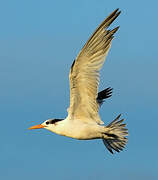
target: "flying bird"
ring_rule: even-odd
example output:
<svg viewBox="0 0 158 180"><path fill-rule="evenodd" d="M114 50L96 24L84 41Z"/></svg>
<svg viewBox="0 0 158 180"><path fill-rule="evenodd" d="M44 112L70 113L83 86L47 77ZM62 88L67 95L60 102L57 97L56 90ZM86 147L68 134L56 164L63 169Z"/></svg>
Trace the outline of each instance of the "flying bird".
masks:
<svg viewBox="0 0 158 180"><path fill-rule="evenodd" d="M99 77L99 72L105 61L105 59L111 46L112 40L114 37L114 35L119 28L119 26L111 30L108 28L114 20L118 17L121 12L117 9L111 13L100 25L88 40L85 44L72 64L69 75L70 85L70 105L68 109L68 116L64 119L49 119L45 121L41 124L30 127L29 129L36 129L43 128L53 132L60 135L69 137L80 140L101 139L108 150L112 153L115 151L120 152L125 146L127 142L128 130L124 127L127 125L123 123L124 119L119 120L121 115L119 115L109 124L105 126L99 115L99 109L102 104L106 98L109 98L112 94L112 88L108 88L98 93L98 88L100 76Z"/></svg>

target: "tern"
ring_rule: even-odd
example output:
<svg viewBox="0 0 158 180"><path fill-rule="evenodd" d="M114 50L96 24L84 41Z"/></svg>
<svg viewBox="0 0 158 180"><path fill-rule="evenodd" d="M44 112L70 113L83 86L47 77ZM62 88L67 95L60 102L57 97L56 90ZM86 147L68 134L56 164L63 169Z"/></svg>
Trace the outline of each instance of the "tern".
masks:
<svg viewBox="0 0 158 180"><path fill-rule="evenodd" d="M111 30L108 28L113 21L118 17L121 12L118 8L105 19L95 31L85 44L72 64L69 74L70 86L70 105L68 109L68 116L64 119L50 119L46 120L41 124L30 127L29 129L36 129L43 128L60 135L69 137L80 140L102 139L103 142L107 149L112 153L114 153L114 151L119 152L124 148L127 142L128 130L125 123L123 123L124 119L119 120L121 115L116 117L116 119L106 126L102 125L105 123L101 119L98 112L100 107L106 98L110 97L112 93L112 88L108 88L98 93L98 88L100 76L99 74L100 70L104 63L112 42L114 35L119 28L119 26Z"/></svg>

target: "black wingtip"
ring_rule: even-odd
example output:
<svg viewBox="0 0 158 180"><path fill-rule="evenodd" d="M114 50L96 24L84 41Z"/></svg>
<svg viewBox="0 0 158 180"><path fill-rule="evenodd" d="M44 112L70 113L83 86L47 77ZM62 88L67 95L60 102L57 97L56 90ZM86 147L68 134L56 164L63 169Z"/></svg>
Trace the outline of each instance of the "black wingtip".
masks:
<svg viewBox="0 0 158 180"><path fill-rule="evenodd" d="M119 10L120 13L119 8L117 8L112 12L112 14L116 14Z"/></svg>
<svg viewBox="0 0 158 180"><path fill-rule="evenodd" d="M120 113L116 119L119 119L121 117L121 113Z"/></svg>
<svg viewBox="0 0 158 180"><path fill-rule="evenodd" d="M112 14L116 14L118 17L120 15L121 11L118 7L117 9L115 9L112 13Z"/></svg>
<svg viewBox="0 0 158 180"><path fill-rule="evenodd" d="M122 11L118 8L114 10L114 13L120 14L121 12Z"/></svg>
<svg viewBox="0 0 158 180"><path fill-rule="evenodd" d="M113 88L109 87L105 89L98 93L98 95L97 99L99 100L103 100L112 96L112 92Z"/></svg>

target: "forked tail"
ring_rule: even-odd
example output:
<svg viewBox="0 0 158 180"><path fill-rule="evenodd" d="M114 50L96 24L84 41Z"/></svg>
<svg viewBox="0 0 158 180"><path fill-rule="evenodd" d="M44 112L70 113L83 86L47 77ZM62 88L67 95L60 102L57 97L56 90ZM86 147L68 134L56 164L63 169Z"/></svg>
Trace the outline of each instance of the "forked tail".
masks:
<svg viewBox="0 0 158 180"><path fill-rule="evenodd" d="M119 119L121 115L121 113L118 117L107 126L105 127L109 129L110 130L107 130L105 134L105 138L103 138L103 142L107 149L113 154L113 150L118 151L116 152L120 152L125 146L128 140L127 140L126 136L128 136L128 129L125 128L126 124L123 124L124 119L119 120Z"/></svg>

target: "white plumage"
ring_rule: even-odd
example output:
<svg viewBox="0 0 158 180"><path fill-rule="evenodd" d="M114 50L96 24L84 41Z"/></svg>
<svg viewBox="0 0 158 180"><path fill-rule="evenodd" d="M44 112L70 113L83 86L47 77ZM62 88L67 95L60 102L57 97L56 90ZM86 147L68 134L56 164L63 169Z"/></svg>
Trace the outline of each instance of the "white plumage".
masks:
<svg viewBox="0 0 158 180"><path fill-rule="evenodd" d="M115 33L119 27L117 27L112 30L108 30L109 25L117 18L120 13L121 12L117 9L106 18L96 30L86 43L74 61L71 67L69 75L70 83L70 105L68 109L68 115L66 119L50 119L39 125L33 126L30 129L44 128L53 132L57 134L73 138L82 140L93 139L102 139L105 145L110 152L113 153L112 149L118 152L123 149L127 141L127 137L128 133L127 129L125 128L125 124L122 125L123 119L119 121L120 115L111 123L107 126L103 126L104 122L100 118L98 111L101 103L103 103L103 100L111 96L111 90L113 89L108 88L98 94L99 76L99 72L104 63L106 57L111 46L111 43Z"/></svg>

